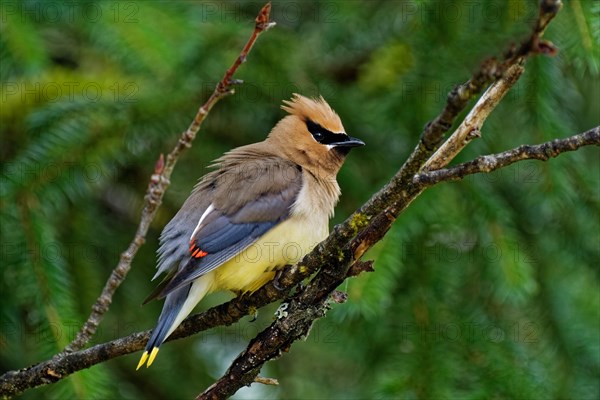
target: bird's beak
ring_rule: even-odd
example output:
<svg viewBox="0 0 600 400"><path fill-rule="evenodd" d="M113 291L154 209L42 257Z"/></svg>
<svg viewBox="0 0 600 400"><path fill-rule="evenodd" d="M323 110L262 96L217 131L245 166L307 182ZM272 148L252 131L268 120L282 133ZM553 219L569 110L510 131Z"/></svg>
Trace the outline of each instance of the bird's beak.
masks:
<svg viewBox="0 0 600 400"><path fill-rule="evenodd" d="M345 140L328 144L334 147L343 147L350 148L355 147L364 146L365 144L362 140L348 136Z"/></svg>

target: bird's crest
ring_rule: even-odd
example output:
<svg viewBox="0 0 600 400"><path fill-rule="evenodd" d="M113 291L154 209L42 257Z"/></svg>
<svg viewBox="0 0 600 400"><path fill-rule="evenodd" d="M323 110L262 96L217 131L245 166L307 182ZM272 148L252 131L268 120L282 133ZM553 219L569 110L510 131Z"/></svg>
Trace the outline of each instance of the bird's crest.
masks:
<svg viewBox="0 0 600 400"><path fill-rule="evenodd" d="M344 132L344 129L340 119L336 112L332 109L322 96L318 98L308 98L296 93L294 93L291 100L284 100L281 108L290 114L296 116L305 122L307 119L319 124L333 132Z"/></svg>

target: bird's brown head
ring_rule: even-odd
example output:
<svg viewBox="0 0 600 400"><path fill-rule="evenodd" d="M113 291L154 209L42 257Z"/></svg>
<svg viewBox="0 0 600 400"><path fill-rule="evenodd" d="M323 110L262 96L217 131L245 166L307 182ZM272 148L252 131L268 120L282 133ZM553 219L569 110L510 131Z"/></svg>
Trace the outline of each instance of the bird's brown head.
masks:
<svg viewBox="0 0 600 400"><path fill-rule="evenodd" d="M352 147L363 146L365 142L347 135L339 117L322 96L316 99L311 99L295 93L291 100L284 101L282 108L290 114L278 122L272 130L267 140L277 147L282 154L294 162L316 174L336 175L343 163L345 157Z"/></svg>

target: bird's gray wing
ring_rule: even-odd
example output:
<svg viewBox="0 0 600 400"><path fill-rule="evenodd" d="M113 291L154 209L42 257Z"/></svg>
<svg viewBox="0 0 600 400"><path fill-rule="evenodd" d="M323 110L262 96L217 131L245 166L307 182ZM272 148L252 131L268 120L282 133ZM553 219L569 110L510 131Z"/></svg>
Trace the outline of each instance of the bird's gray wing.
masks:
<svg viewBox="0 0 600 400"><path fill-rule="evenodd" d="M234 257L253 244L268 231L289 217L292 206L296 200L301 188L302 176L301 170L295 165L278 160L259 163L253 167L261 170L252 172L247 168L232 170L219 176L211 186L214 191L211 204L205 210L194 229L187 247L187 257L181 263L177 271L170 276L156 295L157 298L161 298L213 270ZM257 174L255 183L249 179L248 173Z"/></svg>

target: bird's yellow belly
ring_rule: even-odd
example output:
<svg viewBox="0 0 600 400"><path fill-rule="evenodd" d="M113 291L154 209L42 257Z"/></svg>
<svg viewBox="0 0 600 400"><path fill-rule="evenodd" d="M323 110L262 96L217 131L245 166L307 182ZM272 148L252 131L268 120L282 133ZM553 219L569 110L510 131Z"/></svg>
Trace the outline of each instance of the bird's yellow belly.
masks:
<svg viewBox="0 0 600 400"><path fill-rule="evenodd" d="M269 231L254 244L215 270L215 274L213 290L230 290L236 292L253 292L259 288L274 277L276 270L288 264L293 264L297 262L328 235L328 220L326 216L320 218L313 216L311 221L299 218L290 218Z"/></svg>

